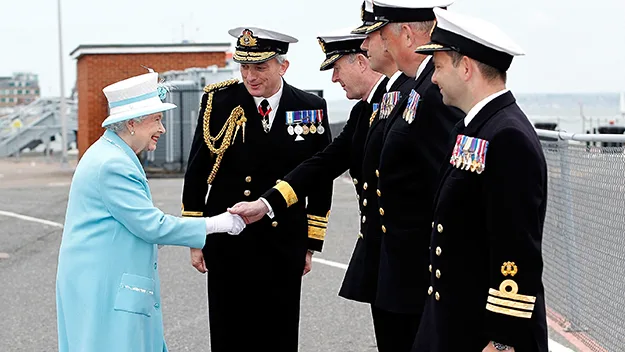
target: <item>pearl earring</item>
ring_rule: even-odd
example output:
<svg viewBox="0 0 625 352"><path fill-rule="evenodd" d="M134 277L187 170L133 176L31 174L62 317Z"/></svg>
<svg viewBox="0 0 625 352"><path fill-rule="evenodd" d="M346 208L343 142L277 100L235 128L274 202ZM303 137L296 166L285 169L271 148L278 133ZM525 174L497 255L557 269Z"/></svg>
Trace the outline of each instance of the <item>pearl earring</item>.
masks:
<svg viewBox="0 0 625 352"><path fill-rule="evenodd" d="M131 135L134 135L136 133L133 131L131 131Z"/></svg>

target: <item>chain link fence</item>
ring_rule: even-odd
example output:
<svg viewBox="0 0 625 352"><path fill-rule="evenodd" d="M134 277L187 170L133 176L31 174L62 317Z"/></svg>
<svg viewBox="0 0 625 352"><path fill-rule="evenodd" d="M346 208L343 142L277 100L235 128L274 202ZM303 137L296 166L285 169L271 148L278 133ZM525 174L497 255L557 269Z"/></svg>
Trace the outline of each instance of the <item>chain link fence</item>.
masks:
<svg viewBox="0 0 625 352"><path fill-rule="evenodd" d="M549 316L584 344L589 351L625 351L625 268L625 157L623 145L625 135L569 135L557 132L538 130L547 162L549 176L548 205L543 237L544 273L543 277Z"/></svg>

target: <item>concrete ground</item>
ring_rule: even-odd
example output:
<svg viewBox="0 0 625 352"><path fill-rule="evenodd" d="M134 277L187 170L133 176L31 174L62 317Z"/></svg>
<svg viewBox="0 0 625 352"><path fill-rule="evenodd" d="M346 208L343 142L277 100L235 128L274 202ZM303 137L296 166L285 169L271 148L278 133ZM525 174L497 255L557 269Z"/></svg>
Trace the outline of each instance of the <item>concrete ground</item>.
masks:
<svg viewBox="0 0 625 352"><path fill-rule="evenodd" d="M69 168L60 168L58 163L47 162L42 158L23 158L19 161L0 159L0 352L29 351L57 351L55 295L56 264L67 198L74 160L70 160ZM372 352L377 350L368 306L343 299L336 296L344 275L344 264L348 264L358 232L358 213L352 185L342 179L337 179L330 223L324 252L315 256L312 272L304 278L300 330L300 352ZM205 278L191 267L188 248L166 247L160 251L159 265L162 285L165 332L170 351L210 351L208 329ZM182 179L154 179L150 183L155 205L167 213L179 215ZM554 352L571 351L554 349ZM553 334L554 339L562 340Z"/></svg>

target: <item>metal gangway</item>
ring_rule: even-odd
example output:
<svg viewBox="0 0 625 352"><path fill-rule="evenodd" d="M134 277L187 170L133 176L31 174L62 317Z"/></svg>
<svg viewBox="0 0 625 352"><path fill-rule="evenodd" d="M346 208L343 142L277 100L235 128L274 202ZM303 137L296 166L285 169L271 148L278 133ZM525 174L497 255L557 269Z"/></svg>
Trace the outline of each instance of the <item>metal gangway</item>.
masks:
<svg viewBox="0 0 625 352"><path fill-rule="evenodd" d="M6 116L0 118L0 157L14 156L26 149L32 150L41 144L47 144L62 133L62 123L60 115L60 98L41 98L36 100L28 105L18 107L16 111ZM66 99L67 139L68 144L74 142L78 124L77 121L77 100Z"/></svg>

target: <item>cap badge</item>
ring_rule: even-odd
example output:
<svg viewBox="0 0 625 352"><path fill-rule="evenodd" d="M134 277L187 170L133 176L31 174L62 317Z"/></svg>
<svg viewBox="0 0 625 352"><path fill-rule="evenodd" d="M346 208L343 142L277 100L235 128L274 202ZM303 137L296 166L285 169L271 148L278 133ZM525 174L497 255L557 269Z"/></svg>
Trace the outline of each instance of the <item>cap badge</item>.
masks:
<svg viewBox="0 0 625 352"><path fill-rule="evenodd" d="M240 45L249 47L256 46L257 44L257 38L253 37L253 33L251 30L247 29L243 31L242 35L239 40Z"/></svg>
<svg viewBox="0 0 625 352"><path fill-rule="evenodd" d="M318 39L318 42L323 52L326 53L326 50L324 42L320 39Z"/></svg>

